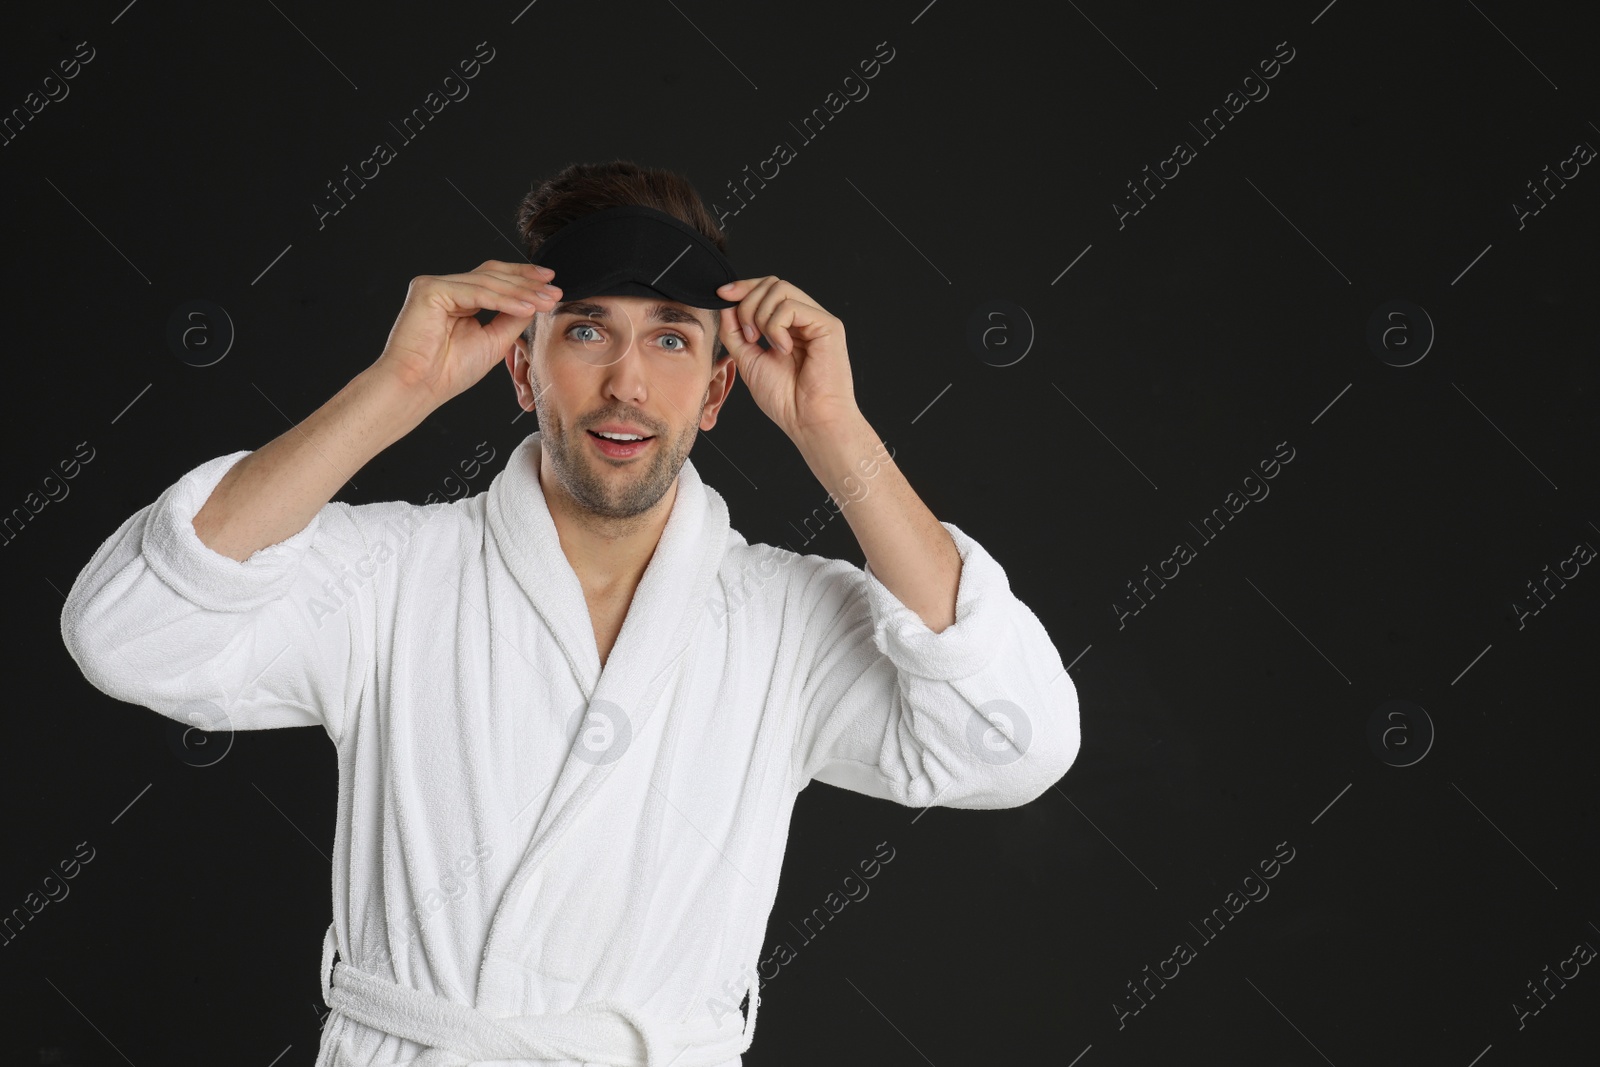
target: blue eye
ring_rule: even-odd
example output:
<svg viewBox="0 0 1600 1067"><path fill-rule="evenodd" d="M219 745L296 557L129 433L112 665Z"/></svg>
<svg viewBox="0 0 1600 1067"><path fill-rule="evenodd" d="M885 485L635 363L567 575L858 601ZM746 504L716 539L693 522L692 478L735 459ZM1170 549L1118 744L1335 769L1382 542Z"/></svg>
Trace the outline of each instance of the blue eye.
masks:
<svg viewBox="0 0 1600 1067"><path fill-rule="evenodd" d="M675 353L692 351L688 340L680 334L674 333L663 334L663 340L672 340L677 342L677 346L668 346L667 350ZM571 325L566 331L566 336L572 337L573 331L583 329L599 332L595 323L581 322ZM596 337L591 340L586 338L575 338L581 343L588 344L601 339Z"/></svg>

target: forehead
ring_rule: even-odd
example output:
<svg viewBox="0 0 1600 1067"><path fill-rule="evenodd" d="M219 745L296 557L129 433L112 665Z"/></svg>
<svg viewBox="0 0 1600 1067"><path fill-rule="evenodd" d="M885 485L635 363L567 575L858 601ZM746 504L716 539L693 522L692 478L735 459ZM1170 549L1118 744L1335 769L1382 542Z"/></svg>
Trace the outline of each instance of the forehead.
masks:
<svg viewBox="0 0 1600 1067"><path fill-rule="evenodd" d="M656 297L605 295L560 302L551 313L552 317L569 316L591 317L604 319L615 315L642 316L656 321L704 324L706 315L715 323L715 312L711 309L698 308L678 302Z"/></svg>

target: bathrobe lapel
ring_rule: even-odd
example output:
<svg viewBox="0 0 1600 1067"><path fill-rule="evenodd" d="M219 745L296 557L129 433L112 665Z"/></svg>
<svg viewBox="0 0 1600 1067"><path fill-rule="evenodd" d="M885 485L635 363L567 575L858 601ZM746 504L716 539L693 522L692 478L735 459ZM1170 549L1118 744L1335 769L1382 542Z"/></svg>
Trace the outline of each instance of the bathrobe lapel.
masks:
<svg viewBox="0 0 1600 1067"><path fill-rule="evenodd" d="M729 529L728 510L721 496L701 481L691 461L680 469L675 502L656 549L640 581L604 670L600 665L591 620L579 581L563 551L538 480L540 433L521 442L487 492L486 515L490 533L507 566L563 652L592 709L604 710L617 730L627 729L629 746L642 735L681 667L724 555ZM628 759L629 747L607 763L594 760L575 737L539 820L491 925L484 960L493 957L503 916L564 831L613 769L626 763L626 773L649 773L649 757ZM483 989L480 980L479 1006L496 991ZM568 716L570 708L548 708L544 713Z"/></svg>

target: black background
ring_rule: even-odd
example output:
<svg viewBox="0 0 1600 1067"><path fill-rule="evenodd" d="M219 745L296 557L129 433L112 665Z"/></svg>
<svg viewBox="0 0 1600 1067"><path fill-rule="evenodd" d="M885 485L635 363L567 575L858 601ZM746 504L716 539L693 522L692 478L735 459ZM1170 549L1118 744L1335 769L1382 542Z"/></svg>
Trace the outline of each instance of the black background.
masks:
<svg viewBox="0 0 1600 1067"><path fill-rule="evenodd" d="M225 760L200 769L174 756L167 720L93 690L64 651L57 619L73 577L120 522L205 458L262 445L311 413L379 353L411 277L517 256L511 212L529 185L571 162L624 158L685 173L711 202L786 140L797 154L726 225L739 273L787 277L846 322L859 404L932 510L984 543L1052 634L1079 692L1084 747L1067 777L1024 809L915 811L818 784L799 799L768 945L886 841L896 857L765 989L750 1065L840 1063L1590 1064L1600 981L1585 968L1536 1016L1527 985L1585 941L1597 946L1593 669L1600 579L1586 566L1534 616L1527 584L1600 537L1595 496L1595 240L1600 184L1592 163L1518 226L1527 182L1600 139L1592 29L1580 4L1362 2L1204 5L577 3L164 5L113 0L9 17L0 46L0 108L10 113L85 40L95 57L0 153L6 212L8 443L0 504L10 514L85 440L95 457L3 546L12 630L0 911L10 912L84 840L96 856L0 953L0 1057L15 1064L310 1064L316 1054L335 798L335 754L320 729L241 732ZM825 495L792 446L740 388L692 458L749 540L780 543ZM499 369L361 470L339 500L423 500L486 440L499 457L469 487L479 493L532 426ZM313 202L485 40L496 58L320 230ZM196 298L223 306L237 334L220 363L189 366L165 340L173 310ZM1192 928L1283 841L1295 857L1212 944ZM1191 129L1282 43L1293 58L1209 145ZM1192 529L1285 441L1294 456L1211 544ZM808 143L793 128L883 43L894 58ZM1198 155L1120 229L1113 205L1181 139ZM1114 605L1182 539L1198 556L1121 626ZM1397 299L1423 309L1438 335L1418 362L1426 328L1412 310L1385 354L1366 342L1373 312ZM1181 941L1198 955L1139 1012L1127 986ZM1006 349L969 347L968 326L995 299L1025 310L1001 320ZM1390 699L1414 708L1385 755L1368 743L1368 720ZM861 561L848 527L835 522L807 549Z"/></svg>

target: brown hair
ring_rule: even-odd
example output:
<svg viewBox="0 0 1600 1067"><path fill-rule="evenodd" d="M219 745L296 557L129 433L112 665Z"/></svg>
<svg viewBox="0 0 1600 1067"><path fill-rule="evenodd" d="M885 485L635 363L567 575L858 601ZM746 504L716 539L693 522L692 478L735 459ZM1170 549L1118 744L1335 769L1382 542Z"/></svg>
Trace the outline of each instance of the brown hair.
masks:
<svg viewBox="0 0 1600 1067"><path fill-rule="evenodd" d="M696 229L726 255L728 246L722 229L691 183L679 173L663 169L642 167L628 160L615 159L604 163L574 163L530 189L516 209L515 222L529 260L544 240L572 221L604 208L622 205L643 205L660 210ZM713 331L713 363L728 354ZM530 348L536 335L537 317L523 334Z"/></svg>

